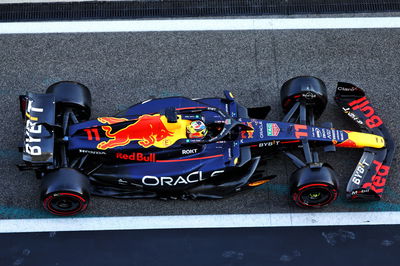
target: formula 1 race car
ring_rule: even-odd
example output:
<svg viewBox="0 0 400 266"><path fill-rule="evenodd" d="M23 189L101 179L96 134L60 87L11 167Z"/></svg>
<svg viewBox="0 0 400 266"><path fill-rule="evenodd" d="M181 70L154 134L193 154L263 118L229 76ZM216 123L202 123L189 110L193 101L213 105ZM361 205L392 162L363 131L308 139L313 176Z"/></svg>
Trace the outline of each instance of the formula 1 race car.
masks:
<svg viewBox="0 0 400 266"><path fill-rule="evenodd" d="M315 122L322 114L327 103L327 92L324 82L314 77L305 76L291 79L284 83L281 89L281 102L285 115L282 121L269 121L265 119L271 107L246 108L236 102L230 92L225 91L225 98L192 99L180 97L147 100L113 116L89 120L91 111L91 96L88 88L78 82L64 81L51 85L44 94L29 93L20 97L21 112L26 124L24 142L21 148L24 163L19 165L20 170L34 170L41 181L41 199L46 210L55 215L74 215L86 209L91 195L106 196L118 198L170 198L174 199L221 198L234 193L264 184L274 177L266 174L265 157L275 151L282 151L298 169L291 175L290 183L291 198L300 207L321 207L334 201L338 194L338 182L333 170L328 164L320 162L316 147L325 151L335 151L336 147L363 148L364 152L347 186L347 198L351 200L377 200L381 198L395 149L392 138L361 89L348 83L338 83L335 99L340 108L362 128L363 133L335 129L330 122L316 127ZM289 151L300 148L304 156L303 160Z"/></svg>

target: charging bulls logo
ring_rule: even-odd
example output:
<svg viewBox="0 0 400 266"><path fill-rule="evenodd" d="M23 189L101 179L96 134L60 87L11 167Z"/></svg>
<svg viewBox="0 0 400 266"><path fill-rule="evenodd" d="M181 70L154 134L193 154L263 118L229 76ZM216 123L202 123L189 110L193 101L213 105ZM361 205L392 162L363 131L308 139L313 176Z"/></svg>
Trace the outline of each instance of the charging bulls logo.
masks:
<svg viewBox="0 0 400 266"><path fill-rule="evenodd" d="M113 128L110 126L102 126L102 128L105 132L105 134L110 140L101 142L97 146L98 149L103 150L127 145L132 141L137 140L139 145L145 148L147 148L151 146L164 147L168 146L167 138L173 135L173 132L169 131L165 126L160 115L156 114L157 115L141 115L136 121L132 121L132 124L115 132L111 132ZM101 123L108 124L120 123L129 120L124 118L104 117L98 119Z"/></svg>

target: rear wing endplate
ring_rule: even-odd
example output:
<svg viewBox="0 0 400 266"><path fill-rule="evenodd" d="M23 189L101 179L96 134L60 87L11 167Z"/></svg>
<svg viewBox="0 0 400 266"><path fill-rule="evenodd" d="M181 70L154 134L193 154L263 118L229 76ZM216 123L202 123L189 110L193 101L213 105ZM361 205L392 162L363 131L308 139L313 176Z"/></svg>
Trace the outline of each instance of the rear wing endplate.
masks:
<svg viewBox="0 0 400 266"><path fill-rule="evenodd" d="M395 151L395 144L390 134L384 125L382 120L376 113L374 108L372 107L363 90L351 84L347 83L339 82L336 89L335 102L339 105L343 112L353 119L363 131L383 137L385 140L385 147L380 149L369 148L365 148L362 156L347 185L346 194L347 198L351 200L379 200L382 196Z"/></svg>
<svg viewBox="0 0 400 266"><path fill-rule="evenodd" d="M21 112L25 122L25 132L23 144L23 159L26 163L33 164L49 164L53 163L54 147L54 132L48 125L54 125L55 119L55 102L53 94L39 94L29 93L26 95L20 95L20 104Z"/></svg>

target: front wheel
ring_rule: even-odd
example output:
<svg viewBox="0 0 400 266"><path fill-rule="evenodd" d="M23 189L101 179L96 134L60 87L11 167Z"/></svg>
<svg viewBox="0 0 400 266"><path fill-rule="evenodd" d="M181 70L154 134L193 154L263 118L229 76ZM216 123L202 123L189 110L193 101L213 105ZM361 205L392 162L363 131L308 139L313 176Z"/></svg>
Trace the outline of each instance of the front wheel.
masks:
<svg viewBox="0 0 400 266"><path fill-rule="evenodd" d="M77 214L83 211L87 208L90 199L89 188L89 182L87 177L75 169L69 168L61 168L44 175L41 187L41 198L44 209L53 214L63 216L69 216Z"/></svg>
<svg viewBox="0 0 400 266"><path fill-rule="evenodd" d="M284 83L281 88L281 102L284 113L288 113L290 109L294 106L297 101L312 109L315 119L318 119L324 111L327 104L327 90L325 85L323 81L318 78L310 76L299 76L301 77L296 77L289 80Z"/></svg>
<svg viewBox="0 0 400 266"><path fill-rule="evenodd" d="M292 175L290 180L291 186L291 196L296 205L302 207L306 207L316 208L328 205L336 199L338 195L338 183L333 170L329 166L326 165L314 168L307 166L297 170Z"/></svg>

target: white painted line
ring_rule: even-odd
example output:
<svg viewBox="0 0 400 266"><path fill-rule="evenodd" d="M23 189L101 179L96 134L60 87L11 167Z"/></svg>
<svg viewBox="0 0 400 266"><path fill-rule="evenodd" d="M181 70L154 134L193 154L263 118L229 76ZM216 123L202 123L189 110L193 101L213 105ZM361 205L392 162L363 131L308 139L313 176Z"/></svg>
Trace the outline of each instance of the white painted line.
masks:
<svg viewBox="0 0 400 266"><path fill-rule="evenodd" d="M356 225L387 225L400 224L400 212L337 212L330 213L266 214L230 215L200 215L178 216L149 216L127 217L104 217L82 218L63 218L41 219L20 219L0 220L0 233L35 232L83 231L120 230L159 229L177 229L200 228L234 228L257 227L281 227L304 226L333 226Z"/></svg>
<svg viewBox="0 0 400 266"><path fill-rule="evenodd" d="M285 30L316 29L350 29L383 28L400 28L400 17L355 17L351 18L315 18L265 19L178 19L144 20L88 21L45 22L20 22L0 23L0 34L27 34L50 33L77 33L100 32L154 32L177 31L222 31L253 30Z"/></svg>

